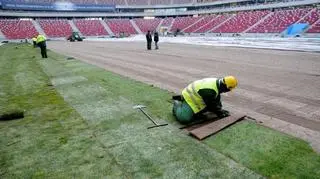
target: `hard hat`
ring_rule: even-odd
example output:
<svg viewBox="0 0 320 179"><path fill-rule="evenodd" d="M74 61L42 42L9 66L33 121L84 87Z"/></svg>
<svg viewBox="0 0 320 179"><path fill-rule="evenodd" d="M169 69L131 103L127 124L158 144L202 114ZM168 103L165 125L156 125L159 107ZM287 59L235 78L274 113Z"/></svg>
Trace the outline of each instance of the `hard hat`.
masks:
<svg viewBox="0 0 320 179"><path fill-rule="evenodd" d="M227 76L223 78L223 80L227 88L231 90L235 88L236 88L238 83L236 78L233 76Z"/></svg>

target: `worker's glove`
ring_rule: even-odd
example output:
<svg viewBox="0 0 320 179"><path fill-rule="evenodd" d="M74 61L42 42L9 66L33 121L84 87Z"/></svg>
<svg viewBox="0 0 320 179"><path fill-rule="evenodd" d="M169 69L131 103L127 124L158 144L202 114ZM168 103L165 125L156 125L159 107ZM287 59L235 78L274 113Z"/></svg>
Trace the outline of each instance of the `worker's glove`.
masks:
<svg viewBox="0 0 320 179"><path fill-rule="evenodd" d="M216 113L219 118L223 118L229 116L229 114L230 116L229 111L225 110L219 110L221 111L217 111Z"/></svg>

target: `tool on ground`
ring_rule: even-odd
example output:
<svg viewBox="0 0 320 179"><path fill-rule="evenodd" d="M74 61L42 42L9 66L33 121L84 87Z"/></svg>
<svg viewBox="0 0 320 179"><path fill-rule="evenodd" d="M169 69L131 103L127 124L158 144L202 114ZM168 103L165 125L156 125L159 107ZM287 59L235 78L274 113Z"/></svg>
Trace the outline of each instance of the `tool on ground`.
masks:
<svg viewBox="0 0 320 179"><path fill-rule="evenodd" d="M142 105L137 105L132 108L137 109L138 109L146 116L147 116L148 119L153 122L154 126L147 127L149 128L147 129L158 127L165 126L169 124L159 124L154 121L151 116L146 113L143 109L144 108L146 108L146 106Z"/></svg>

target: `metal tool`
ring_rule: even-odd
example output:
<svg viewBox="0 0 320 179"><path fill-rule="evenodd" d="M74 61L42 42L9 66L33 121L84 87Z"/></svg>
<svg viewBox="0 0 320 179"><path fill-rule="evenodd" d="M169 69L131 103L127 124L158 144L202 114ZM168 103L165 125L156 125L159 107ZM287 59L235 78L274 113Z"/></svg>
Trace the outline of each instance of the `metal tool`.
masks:
<svg viewBox="0 0 320 179"><path fill-rule="evenodd" d="M147 129L158 127L165 126L169 124L159 124L154 121L151 116L146 113L143 109L144 108L146 108L146 106L142 105L137 105L132 108L137 109L138 109L146 116L147 116L148 119L153 122L154 126L147 127L149 128Z"/></svg>

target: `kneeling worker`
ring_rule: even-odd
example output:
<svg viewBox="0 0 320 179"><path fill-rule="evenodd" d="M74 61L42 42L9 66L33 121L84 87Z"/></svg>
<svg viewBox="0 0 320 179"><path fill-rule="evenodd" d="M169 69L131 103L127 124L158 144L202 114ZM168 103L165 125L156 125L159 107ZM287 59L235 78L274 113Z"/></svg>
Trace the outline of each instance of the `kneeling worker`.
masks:
<svg viewBox="0 0 320 179"><path fill-rule="evenodd" d="M231 91L232 89L236 88L238 82L236 78L232 76L227 76L223 78L206 78L199 80L195 81L187 86L182 92L182 96L180 100L174 100L173 113L177 120L182 123L188 123L193 121L201 117L204 112L212 112L216 114L220 119L229 115L228 111L222 109L221 98L220 94ZM172 98L177 99L177 96Z"/></svg>
<svg viewBox="0 0 320 179"><path fill-rule="evenodd" d="M46 39L44 35L40 35L40 33L37 37L37 45L40 47L41 51L42 58L47 58L46 42Z"/></svg>

